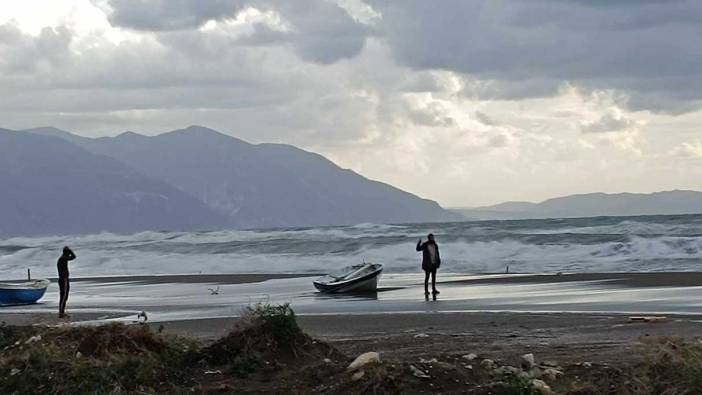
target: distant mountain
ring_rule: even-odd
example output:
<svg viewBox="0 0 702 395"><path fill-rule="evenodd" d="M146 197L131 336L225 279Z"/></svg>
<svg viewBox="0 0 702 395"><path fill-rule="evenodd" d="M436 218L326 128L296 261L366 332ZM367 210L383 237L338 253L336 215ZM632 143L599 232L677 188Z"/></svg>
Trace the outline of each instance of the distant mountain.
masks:
<svg viewBox="0 0 702 395"><path fill-rule="evenodd" d="M190 196L162 181L147 177L111 158L94 154L58 138L0 129L0 186L0 235L20 235L90 233L103 231L128 232L150 229L208 229L224 223L214 211Z"/></svg>
<svg viewBox="0 0 702 395"><path fill-rule="evenodd" d="M574 195L549 199L540 203L516 202L510 202L491 206L468 209L454 209L459 213L470 219L520 219L543 218L561 218L607 216L628 216L666 214L670 215L702 213L702 192L678 190L645 194L626 193L616 194L597 193Z"/></svg>
<svg viewBox="0 0 702 395"><path fill-rule="evenodd" d="M40 128L27 130L32 133L60 137L95 154L108 156L151 178L160 180L194 197L219 214L233 226L243 228L334 225L351 224L369 222L378 223L425 222L455 220L462 217L441 208L436 202L421 198L386 184L368 179L350 170L341 168L320 155L282 144L251 144L204 127L193 126L152 137L128 132L113 138L84 138L53 128Z"/></svg>

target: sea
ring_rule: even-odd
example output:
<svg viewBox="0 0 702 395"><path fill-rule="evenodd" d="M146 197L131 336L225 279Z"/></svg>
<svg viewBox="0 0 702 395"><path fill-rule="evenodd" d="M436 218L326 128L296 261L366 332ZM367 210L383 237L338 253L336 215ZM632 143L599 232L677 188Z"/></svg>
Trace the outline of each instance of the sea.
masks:
<svg viewBox="0 0 702 395"><path fill-rule="evenodd" d="M435 234L442 257L441 271L453 273L525 273L664 271L702 271L702 215L661 215L632 217L603 217L564 219L542 219L386 225L380 224L302 228L192 232L150 231L126 235L107 233L85 235L0 238L0 279L25 278L27 269L31 269L34 277L55 277L57 259L63 246L70 245L79 258L70 264L72 277L173 274L300 273L317 274L331 272L343 266L365 262L383 263L386 273L414 273L420 271L420 254L415 251L416 242L431 232Z"/></svg>

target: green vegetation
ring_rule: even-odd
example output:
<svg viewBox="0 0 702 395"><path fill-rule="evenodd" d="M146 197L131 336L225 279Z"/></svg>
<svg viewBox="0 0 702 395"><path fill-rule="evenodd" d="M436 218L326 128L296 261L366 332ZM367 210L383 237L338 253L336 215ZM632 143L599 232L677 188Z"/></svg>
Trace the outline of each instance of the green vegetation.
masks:
<svg viewBox="0 0 702 395"><path fill-rule="evenodd" d="M30 332L28 327L19 330L23 335L4 350L0 358L0 393L110 393L137 392L147 387L163 391L191 388L197 385L181 375L182 370L187 367L191 356L189 340L172 338L168 339L157 336L145 326L127 326L114 324L98 327L64 328L55 329L41 328ZM9 331L5 328L2 333L4 339L17 339L16 333L6 336Z"/></svg>
<svg viewBox="0 0 702 395"><path fill-rule="evenodd" d="M534 388L532 384L532 379L518 375L511 374L507 374L504 378L505 385L504 390L504 395L542 395L541 391Z"/></svg>
<svg viewBox="0 0 702 395"><path fill-rule="evenodd" d="M147 325L128 326L115 324L93 327L13 327L0 325L0 394L53 393L67 394L216 393L281 393L304 394L310 393L393 394L435 391L448 394L461 393L511 395L541 395L529 376L515 368L467 367L460 356L451 362L435 361L394 363L387 360L350 373L346 368L351 359L325 343L312 339L301 330L289 305L260 304L247 309L235 328L225 336L207 345L199 344L189 339L152 332ZM626 366L589 365L577 364L564 366L562 376L546 384L557 394L659 394L682 395L702 393L702 343L670 338L646 338L645 353ZM428 376L416 376L417 365Z"/></svg>
<svg viewBox="0 0 702 395"><path fill-rule="evenodd" d="M223 380L226 384L217 384L217 391L230 389L228 382L256 374L265 375L280 371L302 360L302 354L319 361L328 356L340 354L326 344L314 341L302 332L289 305L259 304L245 310L237 327L224 337L206 347L186 338L162 335L154 332L146 325L133 325L112 324L95 327L67 327L57 328L0 326L0 394L50 393L158 393L209 392L214 382Z"/></svg>
<svg viewBox="0 0 702 395"><path fill-rule="evenodd" d="M676 338L660 338L649 342L648 347L649 351L642 362L635 366L631 379L633 391L637 392L655 394L702 394L702 344L698 341L694 343Z"/></svg>

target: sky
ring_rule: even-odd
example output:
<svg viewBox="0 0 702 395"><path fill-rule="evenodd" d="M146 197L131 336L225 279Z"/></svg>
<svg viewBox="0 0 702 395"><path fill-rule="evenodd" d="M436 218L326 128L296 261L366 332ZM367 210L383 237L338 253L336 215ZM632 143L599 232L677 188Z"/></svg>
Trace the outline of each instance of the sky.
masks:
<svg viewBox="0 0 702 395"><path fill-rule="evenodd" d="M702 4L699 0L393 0L22 0L0 0L0 127L18 129L50 125L85 136L112 136L128 130L153 135L192 125L206 126L248 141L289 143L324 155L341 166L452 207L477 206L515 200L536 201L568 194L595 192L648 192L676 189L702 189Z"/></svg>

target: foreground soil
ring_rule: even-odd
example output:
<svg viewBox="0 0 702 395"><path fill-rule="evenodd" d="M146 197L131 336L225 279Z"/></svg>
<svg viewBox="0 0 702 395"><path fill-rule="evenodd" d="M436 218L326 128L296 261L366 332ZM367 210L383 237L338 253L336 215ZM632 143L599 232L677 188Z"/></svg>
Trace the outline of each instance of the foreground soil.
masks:
<svg viewBox="0 0 702 395"><path fill-rule="evenodd" d="M325 320L326 328L315 327L309 316L298 320L288 306L262 305L252 309L226 334L205 340L174 334L179 328L117 325L85 327L0 326L0 394L39 393L156 393L407 394L419 393L468 394L695 394L702 393L702 343L675 323L625 323L621 317L583 317L590 325L574 331L573 323L558 325L561 320L529 318L521 332L513 330L514 316L491 315L454 317L450 315L405 317L403 327L407 327L408 320L416 319L410 331L394 328L392 322L384 322L385 333L376 333L375 326L381 317L368 317L364 327L358 327L365 319L356 317L353 335L345 332L343 320ZM568 339L567 329L574 340L558 343L552 339ZM604 338L605 331L592 328L610 328L612 335ZM439 331L434 328L449 326L451 331ZM326 334L323 340L318 339L322 328ZM685 337L670 337L677 332Z"/></svg>

